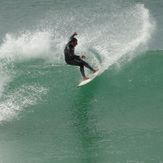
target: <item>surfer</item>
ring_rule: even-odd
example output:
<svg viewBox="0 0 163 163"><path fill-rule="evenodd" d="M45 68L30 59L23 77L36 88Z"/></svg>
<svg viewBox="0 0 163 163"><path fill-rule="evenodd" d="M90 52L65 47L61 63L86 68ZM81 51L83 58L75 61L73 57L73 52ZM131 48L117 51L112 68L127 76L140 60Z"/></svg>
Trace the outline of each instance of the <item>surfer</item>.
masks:
<svg viewBox="0 0 163 163"><path fill-rule="evenodd" d="M84 66L91 70L94 74L97 70L93 69L88 63L83 60L83 59L87 58L83 55L79 56L75 55L75 51L74 53L75 48L78 43L78 40L74 37L78 34L75 32L70 38L69 42L66 45L64 51L65 58L65 62L70 65L78 66L80 67L80 71L84 80L86 80L90 78L86 77L84 70Z"/></svg>

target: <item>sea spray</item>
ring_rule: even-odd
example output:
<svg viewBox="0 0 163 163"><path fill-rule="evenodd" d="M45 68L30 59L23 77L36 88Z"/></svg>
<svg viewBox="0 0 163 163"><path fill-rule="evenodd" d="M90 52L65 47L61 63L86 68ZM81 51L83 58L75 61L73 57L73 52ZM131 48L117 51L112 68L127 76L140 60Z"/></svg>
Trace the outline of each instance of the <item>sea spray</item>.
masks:
<svg viewBox="0 0 163 163"><path fill-rule="evenodd" d="M14 91L4 95L3 96L1 99L0 106L0 123L2 122L11 120L17 116L22 110L28 106L36 104L39 99L40 101L41 95L42 95L47 93L47 89L41 86L37 85L24 85L19 88L15 90Z"/></svg>
<svg viewBox="0 0 163 163"><path fill-rule="evenodd" d="M101 73L107 69L112 65L116 63L122 58L129 54L131 58L135 56L136 52L137 49L141 47L142 51L147 48L148 41L149 41L153 32L155 27L155 23L151 19L150 15L149 10L145 8L143 4L139 4L135 6L125 10L123 10L118 14L116 13L115 21L113 26L109 26L109 23L108 26L108 30L105 30L105 32L102 36L94 40L92 44L92 48L101 58L102 62L100 66L101 66ZM105 28L107 28L106 25Z"/></svg>

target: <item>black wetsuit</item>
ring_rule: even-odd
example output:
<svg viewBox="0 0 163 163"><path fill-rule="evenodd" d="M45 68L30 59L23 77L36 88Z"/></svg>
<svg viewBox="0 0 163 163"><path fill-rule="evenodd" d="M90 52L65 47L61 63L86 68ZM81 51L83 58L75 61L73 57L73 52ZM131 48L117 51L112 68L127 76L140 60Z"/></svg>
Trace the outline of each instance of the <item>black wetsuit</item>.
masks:
<svg viewBox="0 0 163 163"><path fill-rule="evenodd" d="M80 56L75 55L74 50L74 48L71 44L71 42L74 37L75 36L71 36L70 39L70 40L65 47L64 52L65 57L65 61L67 64L76 66L80 66L80 70L83 77L85 77L84 66L88 68L92 71L94 71L94 69L87 63L80 58Z"/></svg>

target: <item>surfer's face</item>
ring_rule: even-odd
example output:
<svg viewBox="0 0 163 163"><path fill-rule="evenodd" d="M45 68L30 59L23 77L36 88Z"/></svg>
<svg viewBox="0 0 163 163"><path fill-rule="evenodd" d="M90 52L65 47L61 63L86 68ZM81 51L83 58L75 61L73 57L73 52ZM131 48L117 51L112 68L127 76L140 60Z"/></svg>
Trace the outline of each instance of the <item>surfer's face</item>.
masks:
<svg viewBox="0 0 163 163"><path fill-rule="evenodd" d="M78 41L74 41L70 44L73 44L71 45L75 47L78 43L76 42Z"/></svg>

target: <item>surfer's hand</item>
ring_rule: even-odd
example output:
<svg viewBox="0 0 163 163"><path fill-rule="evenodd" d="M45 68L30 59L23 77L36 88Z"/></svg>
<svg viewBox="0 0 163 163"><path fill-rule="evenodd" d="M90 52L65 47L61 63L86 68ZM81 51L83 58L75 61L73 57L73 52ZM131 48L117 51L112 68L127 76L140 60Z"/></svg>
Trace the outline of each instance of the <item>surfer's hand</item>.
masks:
<svg viewBox="0 0 163 163"><path fill-rule="evenodd" d="M84 59L86 58L85 55L81 55L81 58Z"/></svg>

